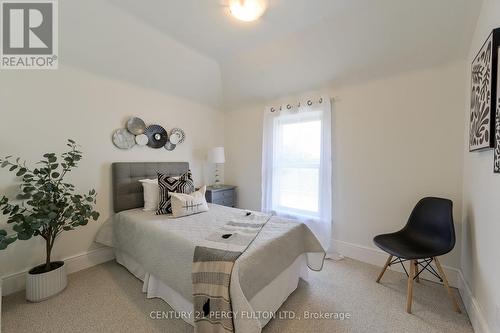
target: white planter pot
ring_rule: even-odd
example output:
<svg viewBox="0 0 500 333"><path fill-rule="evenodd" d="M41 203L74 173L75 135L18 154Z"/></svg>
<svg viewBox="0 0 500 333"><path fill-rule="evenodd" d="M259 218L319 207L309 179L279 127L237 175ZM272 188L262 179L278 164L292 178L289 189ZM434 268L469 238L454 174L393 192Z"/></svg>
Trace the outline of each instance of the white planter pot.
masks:
<svg viewBox="0 0 500 333"><path fill-rule="evenodd" d="M58 264L61 266L57 268L45 273L33 274L39 266L36 267L29 271L27 275L26 286L26 300L33 302L39 302L47 299L55 295L64 290L67 285L67 276L64 262L53 262L54 264Z"/></svg>

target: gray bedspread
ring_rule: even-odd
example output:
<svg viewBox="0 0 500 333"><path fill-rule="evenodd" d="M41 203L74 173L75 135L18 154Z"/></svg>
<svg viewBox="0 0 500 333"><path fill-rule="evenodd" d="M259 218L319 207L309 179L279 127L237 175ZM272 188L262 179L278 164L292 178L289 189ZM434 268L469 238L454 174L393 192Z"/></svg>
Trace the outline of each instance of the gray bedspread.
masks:
<svg viewBox="0 0 500 333"><path fill-rule="evenodd" d="M158 216L151 212L144 212L141 208L121 212L113 216L97 236L96 241L123 251L142 265L147 272L154 275L189 301L192 297L192 285L191 274L194 250L211 232L227 223L244 215L247 211L210 204L210 211L199 214L178 218L162 215ZM307 253L308 264L311 269L320 270L323 264L324 252L319 242L307 226L301 223L272 216L250 246L236 261L231 278L230 295L234 313L251 313L252 309L249 300L294 262L302 254ZM261 331L259 320L250 316L242 317L236 315L234 319L235 331L239 333L252 333ZM112 229L112 238L109 234Z"/></svg>

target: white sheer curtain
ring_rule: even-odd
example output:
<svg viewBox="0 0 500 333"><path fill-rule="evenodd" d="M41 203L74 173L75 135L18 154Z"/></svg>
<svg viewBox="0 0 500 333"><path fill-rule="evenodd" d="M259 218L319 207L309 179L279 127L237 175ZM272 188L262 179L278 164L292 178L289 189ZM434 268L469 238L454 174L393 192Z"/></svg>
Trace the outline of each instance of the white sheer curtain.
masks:
<svg viewBox="0 0 500 333"><path fill-rule="evenodd" d="M308 225L320 241L326 253L330 248L332 224L332 190L331 107L330 99L324 97L317 99L305 100L298 103L266 108L264 119L262 175L262 207L263 211L289 218L297 219Z"/></svg>

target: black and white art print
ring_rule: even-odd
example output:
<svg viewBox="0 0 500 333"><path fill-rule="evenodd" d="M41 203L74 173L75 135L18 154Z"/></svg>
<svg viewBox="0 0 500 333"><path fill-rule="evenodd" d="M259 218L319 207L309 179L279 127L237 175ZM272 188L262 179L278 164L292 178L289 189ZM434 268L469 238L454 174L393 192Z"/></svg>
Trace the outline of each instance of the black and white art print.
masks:
<svg viewBox="0 0 500 333"><path fill-rule="evenodd" d="M497 91L497 82L498 34L497 30L492 32L472 62L471 71L471 80L472 84L471 89L470 118L470 129L469 150L473 151L494 148L495 144L496 95Z"/></svg>
<svg viewBox="0 0 500 333"><path fill-rule="evenodd" d="M496 117L495 138L494 161L494 172L500 175L500 83L497 86L497 96L496 94L497 100ZM498 54L497 61L497 73L499 79L500 77L500 45L497 50Z"/></svg>
<svg viewBox="0 0 500 333"><path fill-rule="evenodd" d="M496 127L495 136L496 144L495 142L494 161L494 172L496 173L500 173L500 99L499 97L497 102L496 121ZM497 93L497 96L500 96L500 86ZM499 57L500 55L500 48L499 50Z"/></svg>

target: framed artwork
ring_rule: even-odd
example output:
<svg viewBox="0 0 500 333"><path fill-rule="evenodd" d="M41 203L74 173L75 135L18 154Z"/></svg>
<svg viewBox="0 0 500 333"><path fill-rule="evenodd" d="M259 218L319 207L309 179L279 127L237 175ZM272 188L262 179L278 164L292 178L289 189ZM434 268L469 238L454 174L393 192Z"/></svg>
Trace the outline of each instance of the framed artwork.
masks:
<svg viewBox="0 0 500 333"><path fill-rule="evenodd" d="M495 141L496 139L495 148L495 156L494 169L495 173L500 173L500 99L498 100L497 111L497 123L495 135Z"/></svg>
<svg viewBox="0 0 500 333"><path fill-rule="evenodd" d="M497 96L498 60L498 49L500 45L500 28L493 30L474 59L471 66L471 92L470 115L470 127L469 150L472 151L482 150L495 148L496 136L495 138L496 126Z"/></svg>
<svg viewBox="0 0 500 333"><path fill-rule="evenodd" d="M498 99L497 103L496 120L496 127L495 136L496 144L495 142L494 161L494 172L500 174L500 85L499 85L497 93L497 97ZM499 50L499 57L500 55L500 48Z"/></svg>

